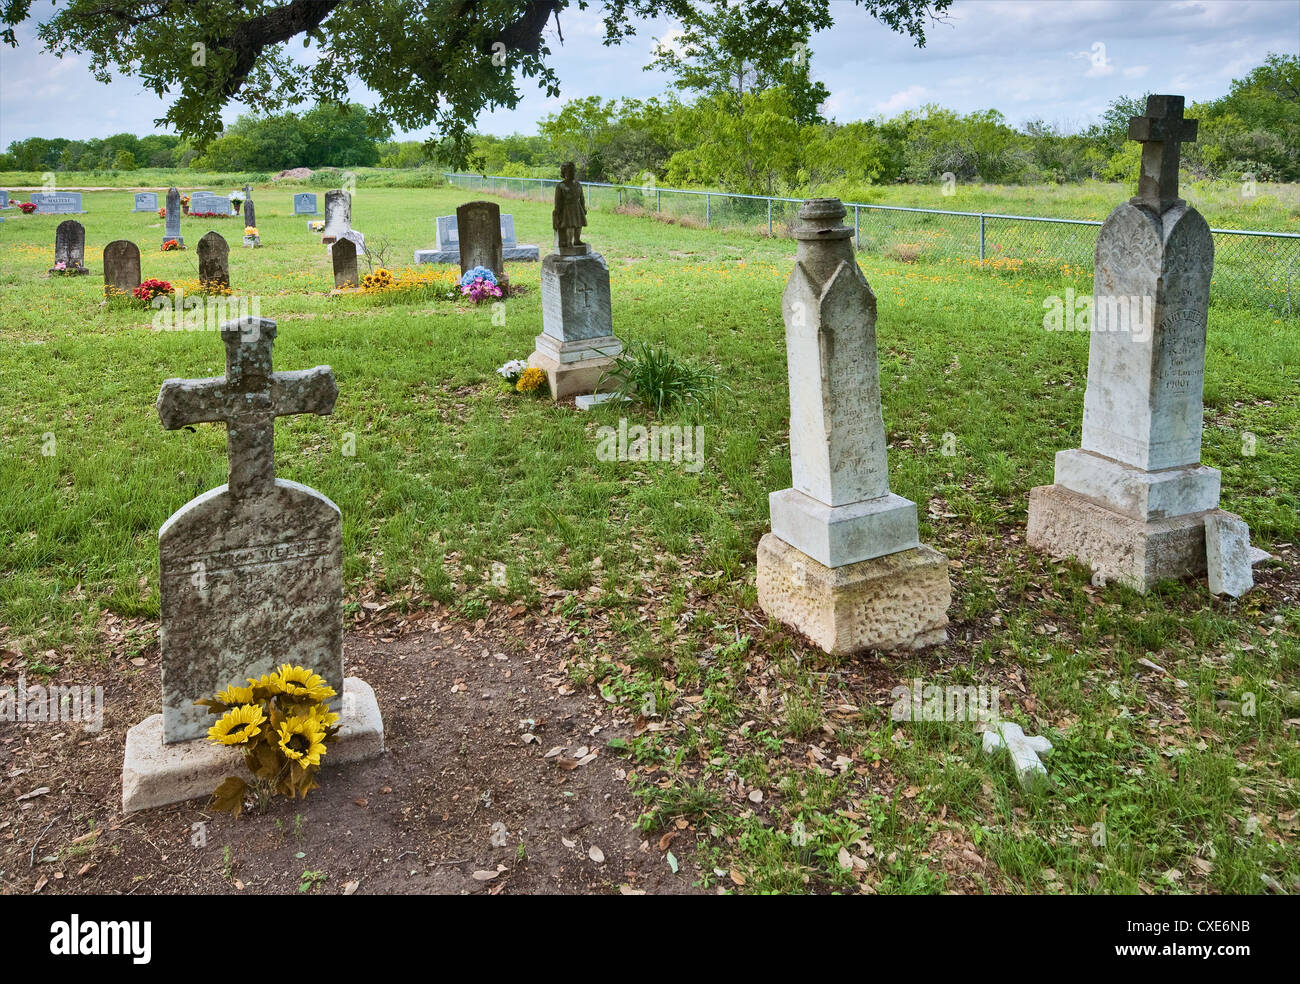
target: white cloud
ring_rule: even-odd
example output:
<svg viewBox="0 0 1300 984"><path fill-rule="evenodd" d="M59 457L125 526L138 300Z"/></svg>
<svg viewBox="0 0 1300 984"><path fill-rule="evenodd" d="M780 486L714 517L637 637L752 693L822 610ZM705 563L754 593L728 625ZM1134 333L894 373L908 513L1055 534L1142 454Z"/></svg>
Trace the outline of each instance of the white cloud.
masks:
<svg viewBox="0 0 1300 984"><path fill-rule="evenodd" d="M877 112L890 116L901 112L906 109L920 106L924 97L928 91L925 86L915 84L895 92L886 100L876 103L875 108Z"/></svg>

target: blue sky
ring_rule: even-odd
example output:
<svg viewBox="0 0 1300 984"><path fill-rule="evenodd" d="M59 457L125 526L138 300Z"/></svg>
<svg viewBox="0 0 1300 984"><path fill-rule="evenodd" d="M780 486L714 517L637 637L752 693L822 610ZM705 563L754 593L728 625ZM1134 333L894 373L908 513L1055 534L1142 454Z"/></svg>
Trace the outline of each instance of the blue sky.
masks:
<svg viewBox="0 0 1300 984"><path fill-rule="evenodd" d="M944 23L929 26L927 47L919 50L847 2L832 0L838 26L812 38L812 71L831 91L826 114L841 121L893 114L931 101L962 112L996 108L1014 125L1036 117L1074 129L1095 119L1114 97L1152 91L1184 94L1189 102L1217 97L1271 52L1300 53L1300 0L957 0ZM92 79L86 57L57 58L39 51L30 26L19 30L20 48L0 50L0 147L29 136L101 137L118 132L160 132L150 122L164 113L165 105L133 78L119 78L106 86ZM602 29L598 9L562 14L563 46L552 32L553 61L564 89L561 99L548 98L524 79L524 98L514 110L498 110L482 118L479 129L490 133L533 132L538 118L557 109L565 99L592 95L644 97L664 92L668 80L660 73L640 70L649 61L653 38L669 36L676 25L666 21L641 22L632 41L612 50L599 45ZM352 94L360 102L374 101L359 85ZM224 116L232 122L242 107L230 106ZM33 7L40 17L50 8L39 2Z"/></svg>

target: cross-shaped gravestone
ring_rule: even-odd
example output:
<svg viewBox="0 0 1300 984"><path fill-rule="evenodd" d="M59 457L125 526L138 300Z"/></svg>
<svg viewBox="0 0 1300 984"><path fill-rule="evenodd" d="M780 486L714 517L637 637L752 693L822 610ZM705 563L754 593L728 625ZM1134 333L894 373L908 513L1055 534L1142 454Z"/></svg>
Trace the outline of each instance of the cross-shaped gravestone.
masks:
<svg viewBox="0 0 1300 984"><path fill-rule="evenodd" d="M1171 207L1185 203L1178 196L1178 182L1180 143L1196 141L1198 121L1184 118L1184 97L1171 95L1149 95L1147 103L1146 115L1130 118L1129 139L1143 143L1138 195L1131 200L1134 204L1145 204L1162 213Z"/></svg>
<svg viewBox="0 0 1300 984"><path fill-rule="evenodd" d="M272 372L272 348L276 334L276 322L267 319L249 318L224 324L221 331L226 350L226 377L220 378L165 380L157 404L164 428L171 430L199 422L226 422L228 426L229 490L234 497L264 494L274 485L274 417L306 413L330 415L337 397L337 385L328 366L293 372Z"/></svg>
<svg viewBox="0 0 1300 984"><path fill-rule="evenodd" d="M1007 747L1021 788L1029 789L1048 778L1046 770L1039 757L1051 754L1052 745L1049 740L1040 736L1031 737L1024 734L1022 728L1014 722L998 722L993 730L985 731L982 740L983 751L987 754L991 754L1000 747Z"/></svg>
<svg viewBox="0 0 1300 984"><path fill-rule="evenodd" d="M201 737L212 721L193 702L290 662L318 672L342 694L341 520L338 508L314 489L275 477L274 420L278 415L332 413L338 389L328 365L297 372L274 372L271 365L276 322L248 317L221 326L226 353L226 377L166 380L156 403L163 426L169 431L200 422L225 422L228 429L229 483L201 494L177 510L159 530L163 712L163 742L173 743Z"/></svg>

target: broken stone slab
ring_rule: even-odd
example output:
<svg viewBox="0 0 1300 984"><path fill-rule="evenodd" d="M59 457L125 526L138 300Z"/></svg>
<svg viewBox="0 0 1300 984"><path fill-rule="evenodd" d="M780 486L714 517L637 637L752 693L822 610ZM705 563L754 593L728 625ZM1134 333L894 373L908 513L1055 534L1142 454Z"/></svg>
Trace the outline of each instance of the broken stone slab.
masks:
<svg viewBox="0 0 1300 984"><path fill-rule="evenodd" d="M127 732L123 773L123 811L128 813L211 796L222 781L231 776L248 776L242 754L237 748L213 743L204 738L169 744L163 742L163 714L154 714L136 725ZM350 677L344 681L338 734L329 744L321 763L327 766L336 766L379 756L384 750L382 718L373 689L360 678Z"/></svg>
<svg viewBox="0 0 1300 984"><path fill-rule="evenodd" d="M1205 517L1205 535L1208 583L1211 594L1241 597L1254 586L1252 567L1257 551L1250 546L1248 526L1239 516L1219 510Z"/></svg>
<svg viewBox="0 0 1300 984"><path fill-rule="evenodd" d="M1040 736L1026 736L1020 725L1013 722L1001 721L983 733L982 745L984 753L990 755L1003 746L1008 750L1021 788L1028 791L1048 781L1048 774L1039 757L1051 754L1053 747L1049 740Z"/></svg>
<svg viewBox="0 0 1300 984"><path fill-rule="evenodd" d="M628 398L615 393L603 392L599 393L583 394L575 398L576 409L583 411L589 410L594 406L611 401L624 402L630 402Z"/></svg>

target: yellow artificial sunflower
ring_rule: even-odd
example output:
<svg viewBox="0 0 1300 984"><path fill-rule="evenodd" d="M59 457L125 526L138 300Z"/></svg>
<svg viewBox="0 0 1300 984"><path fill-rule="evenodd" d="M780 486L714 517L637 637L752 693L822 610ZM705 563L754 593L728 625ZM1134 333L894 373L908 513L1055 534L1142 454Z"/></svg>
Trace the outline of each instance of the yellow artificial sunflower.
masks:
<svg viewBox="0 0 1300 984"><path fill-rule="evenodd" d="M330 711L327 704L318 704L313 706L308 710L308 714L318 722L322 728L327 728L335 726L341 718L338 713Z"/></svg>
<svg viewBox="0 0 1300 984"><path fill-rule="evenodd" d="M266 720L262 707L255 705L248 705L229 709L208 731L208 738L223 745L245 744L261 732L261 726Z"/></svg>
<svg viewBox="0 0 1300 984"><path fill-rule="evenodd" d="M281 666L274 676L278 682L279 692L297 699L306 699L318 702L336 696L336 691L327 685L321 676L302 666L292 666L286 663Z"/></svg>
<svg viewBox="0 0 1300 984"><path fill-rule="evenodd" d="M260 699L265 699L283 692L278 672L270 674L264 674L258 678L248 678L249 688L256 692L260 691L264 696Z"/></svg>
<svg viewBox="0 0 1300 984"><path fill-rule="evenodd" d="M253 687L242 687L233 685L217 693L216 700L229 706L235 706L253 703L255 699Z"/></svg>
<svg viewBox="0 0 1300 984"><path fill-rule="evenodd" d="M324 728L313 715L289 717L279 728L279 747L287 758L305 768L311 766L319 766L321 757L326 751L324 743Z"/></svg>

